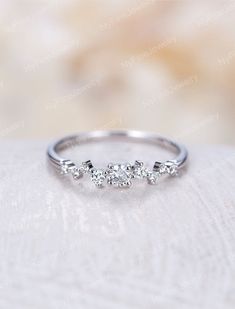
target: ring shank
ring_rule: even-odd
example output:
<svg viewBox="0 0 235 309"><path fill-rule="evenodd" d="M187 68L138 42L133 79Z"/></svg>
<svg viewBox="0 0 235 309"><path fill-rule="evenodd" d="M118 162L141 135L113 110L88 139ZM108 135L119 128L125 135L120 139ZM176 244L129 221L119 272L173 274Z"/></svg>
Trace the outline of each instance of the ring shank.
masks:
<svg viewBox="0 0 235 309"><path fill-rule="evenodd" d="M55 166L60 167L64 162L69 160L64 158L59 155L60 151L65 150L63 149L71 148L78 145L95 141L99 141L105 139L114 138L118 138L129 139L146 143L150 143L164 148L174 152L178 154L172 161L178 165L178 168L182 167L187 159L188 153L186 149L183 145L177 143L167 138L152 133L140 131L126 130L112 130L110 131L97 131L83 132L76 135L68 136L57 141L51 144L48 149L47 154L49 159Z"/></svg>

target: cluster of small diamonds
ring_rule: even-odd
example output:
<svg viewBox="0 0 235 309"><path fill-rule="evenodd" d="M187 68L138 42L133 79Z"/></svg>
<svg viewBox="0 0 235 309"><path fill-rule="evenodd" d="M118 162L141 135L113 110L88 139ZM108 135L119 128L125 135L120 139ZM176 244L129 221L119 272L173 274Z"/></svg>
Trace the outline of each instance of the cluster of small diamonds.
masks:
<svg viewBox="0 0 235 309"><path fill-rule="evenodd" d="M153 169L151 170L141 161L135 161L134 166L129 163L123 164L116 164L110 163L106 169L100 169L94 168L90 160L83 163L79 169L72 161L66 161L62 164L61 169L61 174L72 174L73 178L77 180L83 176L84 174L88 174L90 177L92 182L98 187L102 187L105 181L110 185L116 187L130 187L132 184L132 179L146 179L149 184L157 184L158 180L162 175L167 174L173 176L178 175L178 165L173 161L167 161L163 163L159 162L155 162Z"/></svg>
<svg viewBox="0 0 235 309"><path fill-rule="evenodd" d="M76 180L77 180L82 177L83 173L82 169L77 167L73 162L69 161L65 161L61 166L61 174L65 175L66 174L72 174L73 178Z"/></svg>

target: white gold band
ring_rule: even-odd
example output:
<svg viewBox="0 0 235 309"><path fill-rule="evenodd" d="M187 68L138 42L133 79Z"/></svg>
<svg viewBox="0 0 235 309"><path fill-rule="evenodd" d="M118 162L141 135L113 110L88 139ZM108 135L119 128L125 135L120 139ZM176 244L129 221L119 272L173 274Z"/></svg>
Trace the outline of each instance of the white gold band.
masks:
<svg viewBox="0 0 235 309"><path fill-rule="evenodd" d="M150 184L155 184L161 175L168 174L173 176L177 174L179 169L184 165L187 159L188 153L185 147L173 141L155 134L141 131L119 130L113 131L97 131L85 132L63 138L55 142L49 146L47 154L50 161L54 166L60 169L63 174L72 174L74 179L79 179L85 174L89 174L92 180L98 187L103 186L105 179L108 184L118 187L130 187L132 178L146 178ZM130 164L108 164L107 169L99 169L95 168L90 160L85 161L78 167L75 163L70 160L60 156L60 151L74 146L93 141L98 141L113 138L120 138L130 140L128 139L156 145L177 153L177 156L171 160L163 162L155 161L151 169L147 168L143 162L137 161L132 165Z"/></svg>

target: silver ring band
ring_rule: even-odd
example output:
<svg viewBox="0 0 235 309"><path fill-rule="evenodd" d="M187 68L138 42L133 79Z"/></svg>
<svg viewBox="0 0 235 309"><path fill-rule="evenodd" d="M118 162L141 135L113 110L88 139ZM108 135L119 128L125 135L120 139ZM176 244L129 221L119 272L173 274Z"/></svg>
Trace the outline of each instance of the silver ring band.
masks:
<svg viewBox="0 0 235 309"><path fill-rule="evenodd" d="M106 179L108 184L118 187L130 187L133 178L146 178L149 184L156 184L160 176L168 174L169 175L174 176L178 174L179 169L183 167L187 159L188 153L184 146L164 137L151 133L139 131L121 130L117 130L113 131L95 131L79 133L80 134L65 137L51 144L48 149L47 154L50 161L56 168L60 170L62 174L71 174L75 180L80 179L85 174L89 174L93 182L99 187L103 186ZM117 138L130 139L146 143L150 143L164 148L177 153L177 156L171 160L160 162L156 160L151 168L147 167L144 163L136 160L133 165L128 163L124 164L118 163L117 164L109 163L106 169L95 168L90 160L81 163L81 166L77 166L74 162L69 159L64 158L60 156L60 152L65 149L70 148L74 146L93 141L99 141L108 138Z"/></svg>

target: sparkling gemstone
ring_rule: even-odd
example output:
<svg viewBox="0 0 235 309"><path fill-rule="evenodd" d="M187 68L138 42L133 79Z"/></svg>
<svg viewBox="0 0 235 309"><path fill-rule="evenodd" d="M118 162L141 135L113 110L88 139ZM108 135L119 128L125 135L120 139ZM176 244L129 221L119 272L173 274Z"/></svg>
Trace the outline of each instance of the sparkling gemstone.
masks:
<svg viewBox="0 0 235 309"><path fill-rule="evenodd" d="M82 175L82 171L76 167L74 167L71 171L72 177L73 175L74 180L78 180Z"/></svg>
<svg viewBox="0 0 235 309"><path fill-rule="evenodd" d="M156 184L158 180L160 177L160 173L155 171L153 171L149 173L147 179L148 179L148 183L151 184Z"/></svg>
<svg viewBox="0 0 235 309"><path fill-rule="evenodd" d="M62 175L67 174L68 174L69 170L68 166L64 164L64 165L61 166L60 171Z"/></svg>
<svg viewBox="0 0 235 309"><path fill-rule="evenodd" d="M169 161L165 162L165 164L167 173L171 175L172 176L174 176L178 174L178 165L175 163L171 161Z"/></svg>
<svg viewBox="0 0 235 309"><path fill-rule="evenodd" d="M61 167L61 174L72 174L73 178L76 180L80 178L83 174L81 169L77 167L74 163L70 162L66 163L64 163Z"/></svg>
<svg viewBox="0 0 235 309"><path fill-rule="evenodd" d="M89 173L89 170L90 172L93 168L93 165L91 161L89 160L87 161L82 163L82 168L84 173Z"/></svg>
<svg viewBox="0 0 235 309"><path fill-rule="evenodd" d="M99 187L102 186L104 181L106 177L105 171L101 169L92 169L91 172L91 179L94 184Z"/></svg>
<svg viewBox="0 0 235 309"><path fill-rule="evenodd" d="M72 162L70 161L66 161L65 163L64 161L60 168L61 174L68 174L72 172L72 170L76 168L76 165Z"/></svg>
<svg viewBox="0 0 235 309"><path fill-rule="evenodd" d="M162 163L159 167L159 173L162 174L166 174L167 172L167 165L166 167L165 163Z"/></svg>
<svg viewBox="0 0 235 309"><path fill-rule="evenodd" d="M127 187L131 186L131 178L133 178L133 173L132 168L130 164L110 164L108 165L107 176L107 180L108 184L118 187Z"/></svg>
<svg viewBox="0 0 235 309"><path fill-rule="evenodd" d="M133 167L133 173L135 178L146 178L148 176L149 172L149 170L145 167L143 162L139 161L135 161L135 163Z"/></svg>

